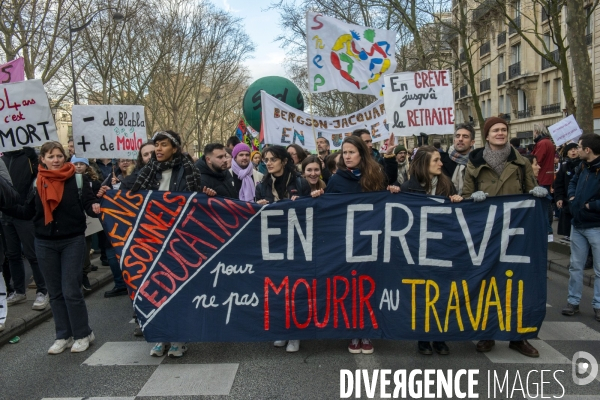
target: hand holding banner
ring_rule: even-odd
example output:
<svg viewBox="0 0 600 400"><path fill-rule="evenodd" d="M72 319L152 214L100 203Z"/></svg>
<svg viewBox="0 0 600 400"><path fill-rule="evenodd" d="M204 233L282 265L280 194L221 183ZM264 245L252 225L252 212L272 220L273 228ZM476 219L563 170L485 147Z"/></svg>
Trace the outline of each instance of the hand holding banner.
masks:
<svg viewBox="0 0 600 400"><path fill-rule="evenodd" d="M96 105L92 106L73 106L73 135L75 150L78 157L95 158L120 158L133 159L137 157L139 149L147 140L144 110L144 106L118 105Z"/></svg>
<svg viewBox="0 0 600 400"><path fill-rule="evenodd" d="M32 147L39 146L48 141L54 140L59 141L47 96L41 80L29 80L25 81L0 85L0 143L3 151L17 150L27 146Z"/></svg>

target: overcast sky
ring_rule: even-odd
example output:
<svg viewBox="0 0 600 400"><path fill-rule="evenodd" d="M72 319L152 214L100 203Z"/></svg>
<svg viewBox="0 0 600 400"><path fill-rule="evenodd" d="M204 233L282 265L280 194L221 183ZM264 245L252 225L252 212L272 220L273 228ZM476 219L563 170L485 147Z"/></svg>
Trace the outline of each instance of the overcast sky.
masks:
<svg viewBox="0 0 600 400"><path fill-rule="evenodd" d="M252 75L251 82L261 77L273 75L286 77L285 71L282 65L285 57L284 50L279 47L279 43L273 41L281 32L279 25L279 15L277 11L262 11L268 8L272 0L214 0L216 5L228 11L233 15L243 19L244 29L254 43L255 47L254 57L246 62Z"/></svg>

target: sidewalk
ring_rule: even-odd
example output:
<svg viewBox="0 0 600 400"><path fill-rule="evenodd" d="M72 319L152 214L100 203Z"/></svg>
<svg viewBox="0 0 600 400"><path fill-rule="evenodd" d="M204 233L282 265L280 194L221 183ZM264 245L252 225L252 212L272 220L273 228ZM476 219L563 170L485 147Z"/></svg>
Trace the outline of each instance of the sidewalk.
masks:
<svg viewBox="0 0 600 400"><path fill-rule="evenodd" d="M36 293L34 289L27 288L27 301L23 303L8 307L8 314L4 330L0 332L0 346L6 344L10 339L23 333L52 317L52 312L49 305L45 310L41 311L32 310L31 307L35 298ZM113 282L112 274L108 266L102 266L98 255L93 255L92 264L98 266L98 270L91 272L88 276L91 284L92 290L84 293L86 296L96 291L108 283Z"/></svg>

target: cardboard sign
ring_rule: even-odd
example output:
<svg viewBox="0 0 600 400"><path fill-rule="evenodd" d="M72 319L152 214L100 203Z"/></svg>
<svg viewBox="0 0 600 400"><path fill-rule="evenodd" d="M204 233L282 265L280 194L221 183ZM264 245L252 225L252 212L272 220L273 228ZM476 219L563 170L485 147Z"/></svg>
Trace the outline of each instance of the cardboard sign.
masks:
<svg viewBox="0 0 600 400"><path fill-rule="evenodd" d="M378 97L382 96L383 75L394 72L396 67L395 55L396 35L395 31L371 28L347 23L318 13L311 12L307 14L307 48L309 89L312 93L325 92L336 89L342 92L347 92L374 95Z"/></svg>
<svg viewBox="0 0 600 400"><path fill-rule="evenodd" d="M0 84L10 83L23 81L25 80L24 63L24 58L19 58L14 60L0 66Z"/></svg>
<svg viewBox="0 0 600 400"><path fill-rule="evenodd" d="M135 159L141 146L147 141L144 106L120 105L105 105L83 106L73 106L72 115L75 153L78 157L93 158L118 158Z"/></svg>
<svg viewBox="0 0 600 400"><path fill-rule="evenodd" d="M388 125L383 100L378 100L366 107L351 114L335 117L323 117L309 114L296 109L282 102L262 91L262 119L264 134L264 140L266 144L286 146L295 143L309 150L317 150L315 138L323 137L329 140L331 151L340 149L344 138L352 134L355 129L364 128L370 131L374 143L389 139Z"/></svg>
<svg viewBox="0 0 600 400"><path fill-rule="evenodd" d="M85 235L86 237L103 230L103 228L99 219L97 218L93 218L89 216L86 215L86 228Z"/></svg>
<svg viewBox="0 0 600 400"><path fill-rule="evenodd" d="M18 150L24 147L34 147L39 146L49 141L58 141L56 129L47 96L41 80L29 80L25 81L0 85L0 147L2 151Z"/></svg>
<svg viewBox="0 0 600 400"><path fill-rule="evenodd" d="M452 84L450 80L451 72L447 70L431 71L404 72L385 76L384 97L385 104L390 124L390 132L398 137L417 135L421 133L430 134L454 134L454 102Z"/></svg>
<svg viewBox="0 0 600 400"><path fill-rule="evenodd" d="M569 115L569 116L548 128L556 146L559 146L569 141L576 141L582 134L582 130L578 125L573 115Z"/></svg>

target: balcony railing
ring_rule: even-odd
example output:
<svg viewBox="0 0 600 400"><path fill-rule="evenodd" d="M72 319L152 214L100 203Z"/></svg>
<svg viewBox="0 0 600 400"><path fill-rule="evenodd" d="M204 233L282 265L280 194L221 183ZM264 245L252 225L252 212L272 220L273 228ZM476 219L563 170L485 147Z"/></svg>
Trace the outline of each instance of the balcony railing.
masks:
<svg viewBox="0 0 600 400"><path fill-rule="evenodd" d="M479 50L480 54L480 57L490 53L490 41L487 42L483 44L482 45Z"/></svg>
<svg viewBox="0 0 600 400"><path fill-rule="evenodd" d="M500 117L501 118L507 121L508 122L510 122L511 118L511 114L509 113L504 113L506 114L501 114Z"/></svg>
<svg viewBox="0 0 600 400"><path fill-rule="evenodd" d="M518 16L513 19L514 23L515 24L511 23L509 25L509 35L511 35L517 32L517 28L518 28L520 29L521 25L521 21L520 16Z"/></svg>
<svg viewBox="0 0 600 400"><path fill-rule="evenodd" d="M557 104L552 104L543 106L541 107L541 111L542 115L544 115L558 113L562 112L560 103L555 103Z"/></svg>
<svg viewBox="0 0 600 400"><path fill-rule="evenodd" d="M521 75L520 62L517 62L509 66L509 79L512 79Z"/></svg>
<svg viewBox="0 0 600 400"><path fill-rule="evenodd" d="M502 72L497 75L497 85L500 86L504 85L504 83L506 80L506 72Z"/></svg>
<svg viewBox="0 0 600 400"><path fill-rule="evenodd" d="M463 85L465 86L460 87L460 98L462 98L467 97L468 89L467 85Z"/></svg>
<svg viewBox="0 0 600 400"><path fill-rule="evenodd" d="M497 46L499 47L505 44L506 44L506 38L507 36L506 31L502 31L504 32L499 33L497 37Z"/></svg>
<svg viewBox="0 0 600 400"><path fill-rule="evenodd" d="M517 119L521 119L528 118L534 115L534 109L536 109L532 106L533 107L528 107L528 108L524 110L520 110L515 113L516 120Z"/></svg>
<svg viewBox="0 0 600 400"><path fill-rule="evenodd" d="M480 4L473 12L473 21L475 21L479 19L484 16L491 11L497 6L496 0L486 0Z"/></svg>
<svg viewBox="0 0 600 400"><path fill-rule="evenodd" d="M543 70L554 67L554 64L553 64L545 58L542 57L541 69ZM551 54L551 56L555 62L560 63L560 57L559 52L558 50L554 50Z"/></svg>
<svg viewBox="0 0 600 400"><path fill-rule="evenodd" d="M592 44L592 39L593 41L592 34L593 33L590 33L586 35L586 42L587 46L591 46Z"/></svg>
<svg viewBox="0 0 600 400"><path fill-rule="evenodd" d="M489 91L491 88L491 81L489 77L488 79L487 79L480 81L480 92Z"/></svg>

